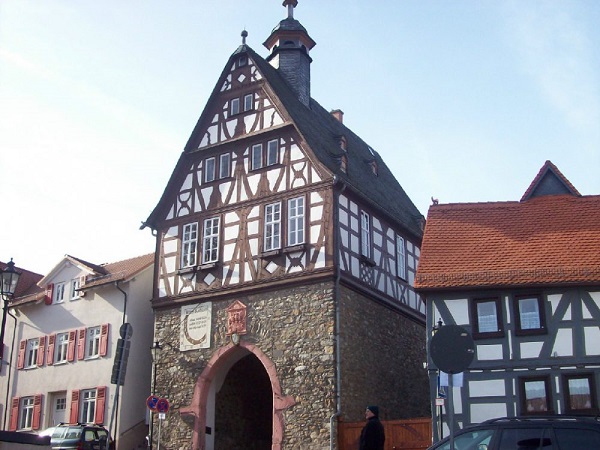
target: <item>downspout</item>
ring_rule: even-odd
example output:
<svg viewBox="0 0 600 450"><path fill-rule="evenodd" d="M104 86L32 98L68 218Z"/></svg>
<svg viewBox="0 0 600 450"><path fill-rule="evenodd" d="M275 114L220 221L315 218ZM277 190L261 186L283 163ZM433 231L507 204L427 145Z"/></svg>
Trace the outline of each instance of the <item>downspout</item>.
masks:
<svg viewBox="0 0 600 450"><path fill-rule="evenodd" d="M334 330L336 363L336 411L330 418L330 450L334 450L336 444L334 438L338 433L334 433L334 420L341 415L341 382L340 329L340 300L339 302L340 293L339 286L341 274L339 263L339 205L338 197L344 192L346 185L342 183L340 191L336 197L335 188L339 181L338 177L334 175L333 186L333 197L334 201L333 208L333 244L334 252L333 257L335 269L334 292L333 292L335 312L335 325Z"/></svg>
<svg viewBox="0 0 600 450"><path fill-rule="evenodd" d="M116 433L118 418L117 412L119 407L119 399L120 385L117 383L116 385L115 396L111 413L110 425L109 426L109 431L113 439L116 440L117 438ZM125 324L126 316L127 302L128 298L127 294L119 285L119 281L116 281L115 284L116 289L122 293L124 297L124 301L122 321L122 325ZM114 422L114 427L112 426Z"/></svg>
<svg viewBox="0 0 600 450"><path fill-rule="evenodd" d="M6 395L4 408L3 423L2 430L6 430L6 420L10 410L8 409L9 401L9 391L11 384L12 364L12 360L16 336L16 329L18 320L16 316L11 313L9 309L6 313L14 319L14 323L12 341L10 352L9 360L7 366L8 378L7 376Z"/></svg>

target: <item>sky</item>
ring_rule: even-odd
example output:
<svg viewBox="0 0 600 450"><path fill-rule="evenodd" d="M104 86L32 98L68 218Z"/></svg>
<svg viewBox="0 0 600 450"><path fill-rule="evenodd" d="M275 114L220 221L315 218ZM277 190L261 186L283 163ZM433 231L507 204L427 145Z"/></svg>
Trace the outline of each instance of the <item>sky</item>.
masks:
<svg viewBox="0 0 600 450"><path fill-rule="evenodd" d="M16 266L45 275L68 254L100 265L154 252L155 240L150 230L139 227L157 204L176 163L230 55L241 45L241 30L248 30L247 44L265 58L268 54L262 44L286 13L281 0L1 0L0 15L0 262L14 258ZM344 111L344 123L379 153L422 214L426 216L432 197L443 203L519 200L546 160L551 160L583 195L600 195L600 2L593 0L300 0L294 14L318 45L311 51L311 94L325 109Z"/></svg>

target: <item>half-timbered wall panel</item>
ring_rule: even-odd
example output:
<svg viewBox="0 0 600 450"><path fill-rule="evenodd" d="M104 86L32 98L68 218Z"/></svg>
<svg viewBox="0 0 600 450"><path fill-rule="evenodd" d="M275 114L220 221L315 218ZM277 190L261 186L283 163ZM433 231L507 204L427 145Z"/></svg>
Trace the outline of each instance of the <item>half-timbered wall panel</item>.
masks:
<svg viewBox="0 0 600 450"><path fill-rule="evenodd" d="M370 219L370 232L371 257L366 258L361 253L361 206L343 194L339 198L339 212L338 210L340 240L339 257L341 270L401 304L425 315L425 306L420 297L413 289L414 279L419 256L419 248L395 229L378 217L373 215L371 211L366 211ZM406 279L401 278L397 271L398 262L396 248L398 236L402 236L402 242L406 242Z"/></svg>

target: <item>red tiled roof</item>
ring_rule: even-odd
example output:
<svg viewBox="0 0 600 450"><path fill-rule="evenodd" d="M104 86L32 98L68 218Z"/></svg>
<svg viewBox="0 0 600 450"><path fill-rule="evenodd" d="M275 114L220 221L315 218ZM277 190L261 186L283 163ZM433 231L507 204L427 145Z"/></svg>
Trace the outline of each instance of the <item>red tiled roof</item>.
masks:
<svg viewBox="0 0 600 450"><path fill-rule="evenodd" d="M44 277L41 275L15 266L15 270L22 273L19 279L16 287L15 298L27 295L36 294L43 290L37 286L37 282L38 282ZM5 270L7 266L4 262L0 262L0 269Z"/></svg>
<svg viewBox="0 0 600 450"><path fill-rule="evenodd" d="M546 195L519 202L506 202L434 205L429 209L415 285L417 289L427 290L455 288L571 284L600 284L600 196Z"/></svg>
<svg viewBox="0 0 600 450"><path fill-rule="evenodd" d="M127 280L134 276L141 271L151 265L154 261L154 253L149 254L129 259L117 262L100 265L103 272L96 277L88 277L85 283L82 287L83 290L93 287L106 284L117 281Z"/></svg>

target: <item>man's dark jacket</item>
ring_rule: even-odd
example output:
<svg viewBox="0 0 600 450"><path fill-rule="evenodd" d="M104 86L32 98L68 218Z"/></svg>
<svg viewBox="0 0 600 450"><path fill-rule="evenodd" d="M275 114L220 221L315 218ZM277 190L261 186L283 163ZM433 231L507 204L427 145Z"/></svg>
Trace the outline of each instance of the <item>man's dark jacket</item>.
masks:
<svg viewBox="0 0 600 450"><path fill-rule="evenodd" d="M384 429L378 417L375 416L368 419L368 420L361 432L359 450L383 450L385 440Z"/></svg>

